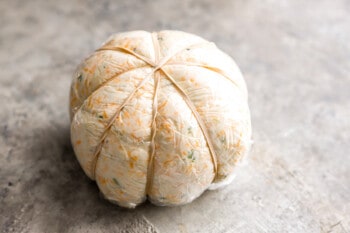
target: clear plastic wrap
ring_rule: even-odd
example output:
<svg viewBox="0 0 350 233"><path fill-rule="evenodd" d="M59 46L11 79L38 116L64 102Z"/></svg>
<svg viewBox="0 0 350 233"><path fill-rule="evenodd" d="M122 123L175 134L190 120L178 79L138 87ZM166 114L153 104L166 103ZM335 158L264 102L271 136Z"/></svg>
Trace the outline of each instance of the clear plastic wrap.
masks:
<svg viewBox="0 0 350 233"><path fill-rule="evenodd" d="M102 46L80 64L73 77L70 95L71 139L76 156L84 171L91 179L95 180L104 197L112 202L124 207L133 208L147 199L158 205L179 205L189 203L200 195L207 189L215 189L231 182L236 165L249 150L251 134L251 125L246 86L239 69L231 58L217 48L214 44L194 35L178 31L164 31L153 33L142 31L133 31L113 35Z"/></svg>

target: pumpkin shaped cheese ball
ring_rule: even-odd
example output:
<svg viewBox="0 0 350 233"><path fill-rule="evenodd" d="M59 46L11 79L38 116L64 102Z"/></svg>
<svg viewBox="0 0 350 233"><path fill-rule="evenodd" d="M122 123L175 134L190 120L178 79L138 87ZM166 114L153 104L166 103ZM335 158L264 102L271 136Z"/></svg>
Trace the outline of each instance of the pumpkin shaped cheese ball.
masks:
<svg viewBox="0 0 350 233"><path fill-rule="evenodd" d="M148 199L158 205L179 205L189 203L200 195L207 189L219 187L230 182L236 165L248 150L250 145L251 131L250 114L247 101L247 89L239 68L230 57L218 49L214 44L194 35L178 31L163 31L151 33L144 31L133 31L113 35L96 51L79 65L72 82L70 96L71 138L76 157L87 176L96 181L99 188L105 198L124 207L132 208Z"/></svg>

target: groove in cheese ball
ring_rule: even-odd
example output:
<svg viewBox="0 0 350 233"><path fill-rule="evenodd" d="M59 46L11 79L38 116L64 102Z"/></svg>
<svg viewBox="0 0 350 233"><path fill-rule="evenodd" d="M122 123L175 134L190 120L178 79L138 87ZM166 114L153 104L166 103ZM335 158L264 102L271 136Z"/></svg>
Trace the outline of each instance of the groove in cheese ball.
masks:
<svg viewBox="0 0 350 233"><path fill-rule="evenodd" d="M178 31L162 31L155 33L140 31L133 31L113 35L102 46L80 64L73 77L70 94L71 138L76 157L84 171L91 179L96 180L98 186L105 198L121 206L131 208L143 202L147 197L154 203L160 205L177 205L189 203L203 193L206 189L219 186L230 181L236 165L250 148L251 126L246 86L239 69L231 58L217 48L214 44L194 35Z"/></svg>

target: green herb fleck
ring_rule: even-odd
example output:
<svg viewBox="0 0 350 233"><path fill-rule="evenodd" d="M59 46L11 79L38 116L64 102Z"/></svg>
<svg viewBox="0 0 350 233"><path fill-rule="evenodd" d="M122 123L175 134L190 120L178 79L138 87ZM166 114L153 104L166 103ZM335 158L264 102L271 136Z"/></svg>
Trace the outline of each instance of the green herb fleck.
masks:
<svg viewBox="0 0 350 233"><path fill-rule="evenodd" d="M77 78L79 82L81 82L83 78L82 74L80 74Z"/></svg>
<svg viewBox="0 0 350 233"><path fill-rule="evenodd" d="M226 143L226 137L224 136L220 138L220 140L222 143Z"/></svg>
<svg viewBox="0 0 350 233"><path fill-rule="evenodd" d="M193 135L192 128L191 126L187 128L188 132L188 134L189 134Z"/></svg>
<svg viewBox="0 0 350 233"><path fill-rule="evenodd" d="M103 116L101 115L99 115L98 118L103 119Z"/></svg>
<svg viewBox="0 0 350 233"><path fill-rule="evenodd" d="M114 178L112 178L113 182L118 186L121 187L120 183Z"/></svg>
<svg viewBox="0 0 350 233"><path fill-rule="evenodd" d="M122 132L118 130L116 130L116 134L119 136L123 136Z"/></svg>
<svg viewBox="0 0 350 233"><path fill-rule="evenodd" d="M187 157L189 159L193 161L191 162L195 161L196 157L195 159L194 152L194 151L192 148L191 151L188 152Z"/></svg>

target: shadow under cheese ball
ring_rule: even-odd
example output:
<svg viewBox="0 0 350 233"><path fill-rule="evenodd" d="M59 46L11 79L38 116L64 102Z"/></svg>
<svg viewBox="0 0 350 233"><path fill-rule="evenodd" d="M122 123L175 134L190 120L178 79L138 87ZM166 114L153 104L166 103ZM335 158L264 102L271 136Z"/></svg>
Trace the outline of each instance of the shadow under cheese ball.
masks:
<svg viewBox="0 0 350 233"><path fill-rule="evenodd" d="M91 179L96 180L98 186L105 198L121 206L131 208L143 202L147 198L153 203L159 205L179 205L189 203L203 193L206 189L216 188L231 182L236 165L249 149L251 133L250 113L247 101L247 89L239 68L230 57L218 49L215 44L192 34L176 31L163 31L151 33L144 31L133 31L113 35L98 49L80 64L73 78L70 95L71 139L76 156L85 172Z"/></svg>

